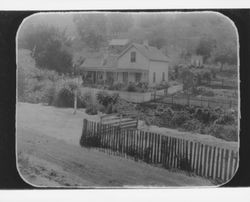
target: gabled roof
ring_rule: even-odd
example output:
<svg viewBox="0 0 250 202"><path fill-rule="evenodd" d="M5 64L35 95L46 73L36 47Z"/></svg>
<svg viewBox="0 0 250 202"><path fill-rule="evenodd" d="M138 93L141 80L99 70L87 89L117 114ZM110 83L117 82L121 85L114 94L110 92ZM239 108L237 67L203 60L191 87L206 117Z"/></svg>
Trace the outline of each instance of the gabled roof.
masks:
<svg viewBox="0 0 250 202"><path fill-rule="evenodd" d="M142 54L147 58L150 60L157 61L161 61L168 62L169 60L160 50L155 47L147 45L137 44L138 43L134 43L132 44L122 52L119 56L120 57L126 53L127 51L133 47L134 47Z"/></svg>
<svg viewBox="0 0 250 202"><path fill-rule="evenodd" d="M109 46L110 45L116 46L114 45L124 46L128 44L129 42L129 40L127 39L113 39L109 42Z"/></svg>
<svg viewBox="0 0 250 202"><path fill-rule="evenodd" d="M168 62L168 58L162 54L160 50L154 47L150 46L146 46L139 44L133 43L127 48L119 55L107 55L106 57L103 55L94 56L90 57L86 57L86 58L82 64L80 65L79 69L90 68L113 68L113 69L117 68L117 63L119 58L124 54L131 48L134 47L143 55L150 60L155 61L159 61Z"/></svg>
<svg viewBox="0 0 250 202"><path fill-rule="evenodd" d="M87 57L83 63L80 67L81 68L116 68L117 64L117 55L109 55L106 57Z"/></svg>

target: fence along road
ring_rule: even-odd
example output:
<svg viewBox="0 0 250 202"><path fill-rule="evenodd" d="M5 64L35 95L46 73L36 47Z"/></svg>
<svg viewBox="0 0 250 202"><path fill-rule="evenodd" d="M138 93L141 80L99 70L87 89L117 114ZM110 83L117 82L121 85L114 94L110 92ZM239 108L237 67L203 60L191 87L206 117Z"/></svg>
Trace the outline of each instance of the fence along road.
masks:
<svg viewBox="0 0 250 202"><path fill-rule="evenodd" d="M155 133L142 131L137 129L120 129L119 127L106 124L106 125L90 121L83 119L83 128L80 143L82 146L91 147L95 147L111 155L116 155L136 160L137 161L141 161L168 169L176 169L186 171L212 180L218 183L226 182L232 178L238 166L238 162L239 158L238 154L238 150L234 149L213 146L190 140L180 139L182 138L171 137Z"/></svg>

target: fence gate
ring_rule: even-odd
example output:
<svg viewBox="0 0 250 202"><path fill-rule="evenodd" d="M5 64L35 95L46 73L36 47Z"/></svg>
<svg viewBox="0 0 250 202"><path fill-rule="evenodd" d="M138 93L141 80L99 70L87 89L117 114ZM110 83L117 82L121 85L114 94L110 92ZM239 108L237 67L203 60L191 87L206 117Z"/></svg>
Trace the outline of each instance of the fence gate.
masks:
<svg viewBox="0 0 250 202"><path fill-rule="evenodd" d="M125 129L132 128L136 129L138 125L138 116L134 114L130 113L126 113L120 114L116 113L118 114L110 114L101 116L100 124L106 125L117 126L121 129Z"/></svg>

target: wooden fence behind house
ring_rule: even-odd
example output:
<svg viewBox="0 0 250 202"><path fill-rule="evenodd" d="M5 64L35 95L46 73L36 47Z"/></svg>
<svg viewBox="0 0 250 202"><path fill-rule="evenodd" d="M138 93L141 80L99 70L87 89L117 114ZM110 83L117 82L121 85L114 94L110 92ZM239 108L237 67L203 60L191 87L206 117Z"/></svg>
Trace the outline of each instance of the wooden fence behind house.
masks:
<svg viewBox="0 0 250 202"><path fill-rule="evenodd" d="M187 171L196 175L214 180L221 183L230 179L234 174L238 165L238 152L234 149L213 146L191 140L187 140L150 132L147 132L136 129L125 129L123 130L118 127L109 125L105 125L84 119L82 135L80 142L81 146L95 147L99 148L103 151L111 155L115 155L122 156L126 158L131 158L137 161L141 161L168 169L177 169Z"/></svg>
<svg viewBox="0 0 250 202"><path fill-rule="evenodd" d="M201 97L200 98L188 96L177 96L171 95L173 96L167 96L162 99L155 100L154 102L156 102L162 104L172 104L185 105L203 107L209 107L213 108L217 107L228 108L237 107L238 105L238 104L237 100L233 100L227 99L229 100L221 99L212 99Z"/></svg>

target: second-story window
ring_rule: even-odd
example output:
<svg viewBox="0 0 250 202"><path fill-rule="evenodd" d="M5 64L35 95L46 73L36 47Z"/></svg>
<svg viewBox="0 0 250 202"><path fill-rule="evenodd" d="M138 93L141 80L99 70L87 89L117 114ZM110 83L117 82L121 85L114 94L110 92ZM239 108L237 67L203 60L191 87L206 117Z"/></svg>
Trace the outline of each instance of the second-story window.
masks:
<svg viewBox="0 0 250 202"><path fill-rule="evenodd" d="M136 61L136 52L134 51L130 53L130 59L131 63L135 63Z"/></svg>

